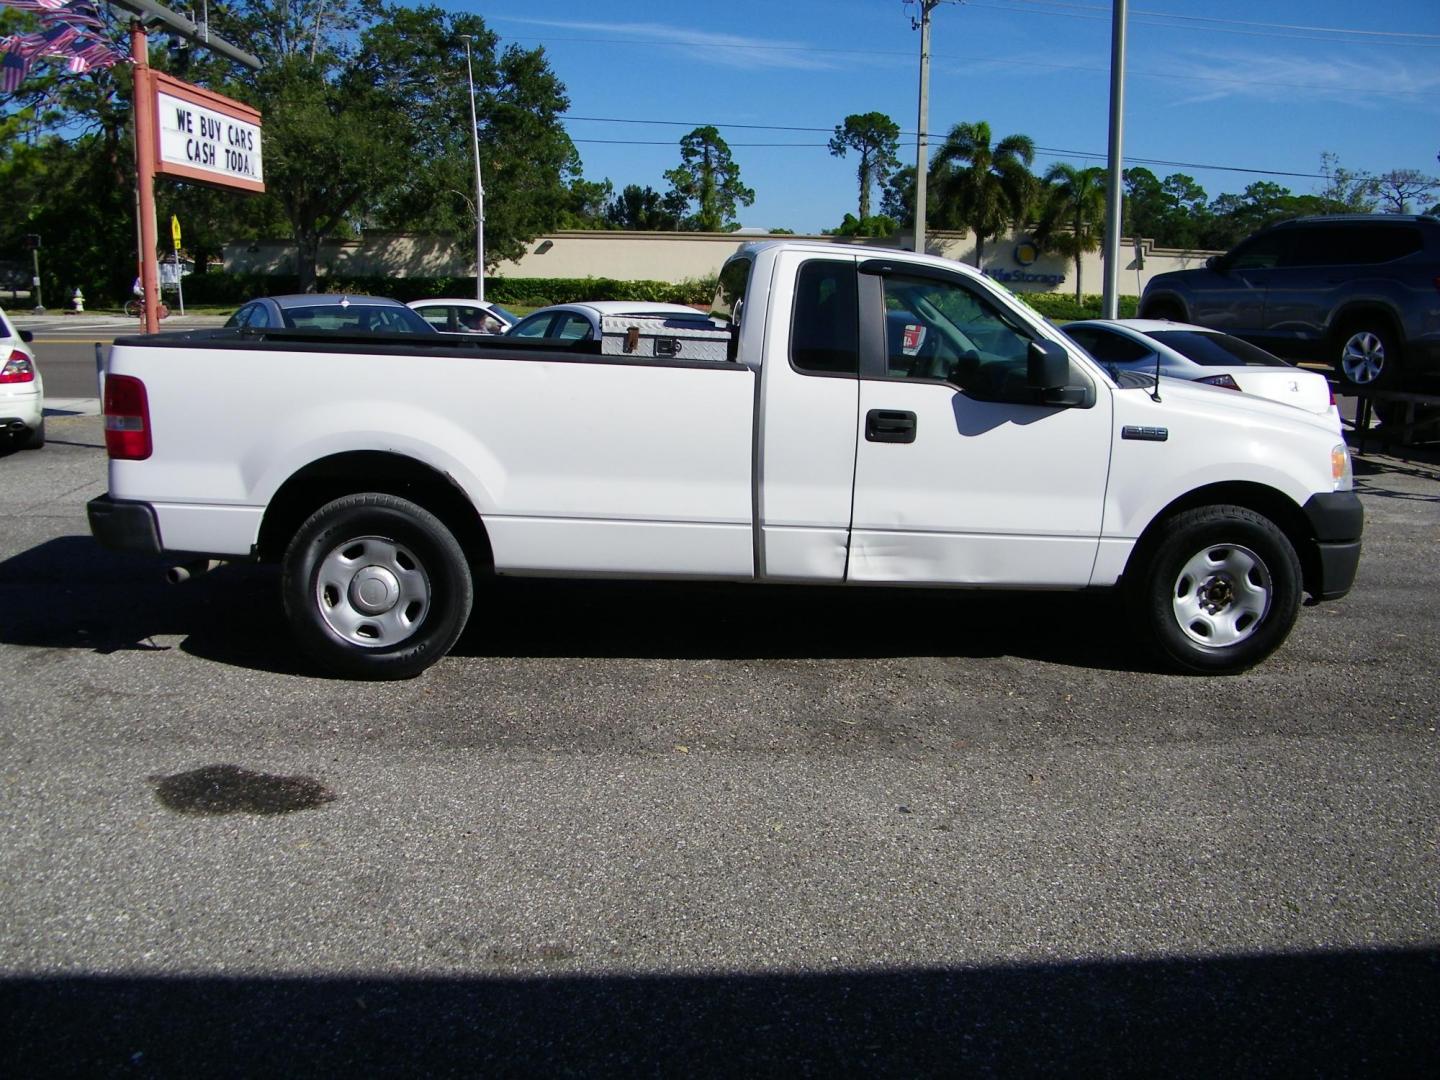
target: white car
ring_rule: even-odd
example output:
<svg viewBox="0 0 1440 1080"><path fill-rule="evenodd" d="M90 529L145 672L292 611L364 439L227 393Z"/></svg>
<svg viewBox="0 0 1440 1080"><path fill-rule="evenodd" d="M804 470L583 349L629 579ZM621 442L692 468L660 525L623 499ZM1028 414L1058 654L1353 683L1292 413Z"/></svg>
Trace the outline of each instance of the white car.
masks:
<svg viewBox="0 0 1440 1080"><path fill-rule="evenodd" d="M503 334L520 321L518 316L496 304L471 298L435 298L410 302L407 306L414 310L440 333L461 334Z"/></svg>
<svg viewBox="0 0 1440 1080"><path fill-rule="evenodd" d="M1123 319L1119 320L1088 320L1069 323L1059 329L1103 365L1118 370L1154 374L1158 363L1160 375L1200 382L1263 397L1332 418L1339 429L1340 415L1327 377L1298 367L1244 340L1201 326L1164 320Z"/></svg>
<svg viewBox="0 0 1440 1080"><path fill-rule="evenodd" d="M539 309L519 322L506 333L510 337L540 339L557 339L572 342L598 340L601 333L601 319L606 316L688 317L700 321L708 321L707 315L693 307L669 303L626 301L597 301L584 303L564 304Z"/></svg>
<svg viewBox="0 0 1440 1080"><path fill-rule="evenodd" d="M38 449L44 445L45 435L43 400L43 383L30 344L34 337L30 331L16 329L0 310L0 446L17 446L22 449Z"/></svg>

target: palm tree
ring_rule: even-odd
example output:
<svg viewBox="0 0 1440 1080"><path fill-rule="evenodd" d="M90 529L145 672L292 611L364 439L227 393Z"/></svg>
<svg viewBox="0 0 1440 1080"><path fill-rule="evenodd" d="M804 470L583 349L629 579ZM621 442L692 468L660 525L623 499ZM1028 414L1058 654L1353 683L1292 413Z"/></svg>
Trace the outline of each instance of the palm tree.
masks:
<svg viewBox="0 0 1440 1080"><path fill-rule="evenodd" d="M1042 178L1045 186L1040 223L1036 230L1037 245L1073 258L1075 267L1076 301L1082 303L1081 262L1083 254L1098 249L1103 236L1106 201L1106 172L1098 167L1080 169L1063 162L1052 165Z"/></svg>
<svg viewBox="0 0 1440 1080"><path fill-rule="evenodd" d="M933 168L940 175L935 188L940 197L939 219L947 218L974 231L976 238L975 266L980 266L985 240L1002 232L1010 225L1024 219L1033 195L1035 180L1029 169L1034 157L1034 141L1026 135L1010 135L991 146L992 133L987 122L955 124L937 153Z"/></svg>

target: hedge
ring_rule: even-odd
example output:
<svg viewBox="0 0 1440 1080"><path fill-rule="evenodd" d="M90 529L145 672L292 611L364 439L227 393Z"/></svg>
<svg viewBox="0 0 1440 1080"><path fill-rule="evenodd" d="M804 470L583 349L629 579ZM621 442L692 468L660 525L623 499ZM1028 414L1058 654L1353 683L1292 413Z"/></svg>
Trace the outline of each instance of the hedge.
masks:
<svg viewBox="0 0 1440 1080"><path fill-rule="evenodd" d="M714 295L715 278L672 283L656 281L626 281L603 278L494 278L486 280L486 299L498 303L532 307L591 300L625 300L690 304L708 303ZM333 274L317 279L320 292L386 296L404 302L425 298L475 296L475 279L466 277L373 277ZM256 297L298 292L298 278L294 275L273 275L211 271L185 277L185 293L187 304L238 304Z"/></svg>
<svg viewBox="0 0 1440 1080"><path fill-rule="evenodd" d="M1015 294L1024 302L1048 318L1061 321L1102 318L1102 296L1095 294L1085 295L1082 302L1077 304L1073 294L1023 292ZM1124 318L1135 317L1138 307L1138 297L1121 295L1118 299L1119 317Z"/></svg>

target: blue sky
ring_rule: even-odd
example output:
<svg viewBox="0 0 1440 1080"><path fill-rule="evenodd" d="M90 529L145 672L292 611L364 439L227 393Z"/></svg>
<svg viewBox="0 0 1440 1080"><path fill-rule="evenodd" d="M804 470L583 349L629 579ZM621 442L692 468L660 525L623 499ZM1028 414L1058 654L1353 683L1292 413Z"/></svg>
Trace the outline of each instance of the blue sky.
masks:
<svg viewBox="0 0 1440 1080"><path fill-rule="evenodd" d="M917 7L893 0L694 3L521 2L512 0L481 6L463 0L452 8L477 11L504 40L543 46L570 94L572 118L566 125L581 154L587 179L665 187L662 172L678 163L678 138L705 122L719 127L757 200L739 214L743 225L812 231L835 226L858 202L853 157L834 159L824 146L830 130L849 113L885 112L909 134L902 140L901 161L914 162L919 38L911 23ZM1440 0L1272 0L1261 5L1250 0L1131 0L1125 155L1189 165L1147 164L1159 176L1185 171L1213 196L1270 179L1303 194L1317 189L1318 178L1219 171L1201 165L1316 174L1322 151L1334 152L1347 169L1379 172L1405 167L1440 175ZM1103 165L1107 139L1110 6L1102 0L971 0L934 9L929 130L937 140L956 122L986 120L997 137L1022 132L1050 151L1036 156L1037 172L1058 160ZM766 130L726 125L771 125L820 131Z"/></svg>

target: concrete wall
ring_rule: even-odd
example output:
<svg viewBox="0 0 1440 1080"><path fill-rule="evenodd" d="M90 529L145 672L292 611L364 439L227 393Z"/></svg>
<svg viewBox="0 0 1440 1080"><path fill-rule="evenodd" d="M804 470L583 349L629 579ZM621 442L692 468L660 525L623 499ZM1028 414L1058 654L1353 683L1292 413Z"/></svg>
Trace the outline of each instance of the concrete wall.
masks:
<svg viewBox="0 0 1440 1080"><path fill-rule="evenodd" d="M499 264L492 277L547 278L605 277L626 280L684 281L712 276L728 256L745 243L766 238L762 235L607 231L558 231L533 240L520 260ZM399 277L470 276L474 272L472 239L413 234L368 233L359 241L325 243L320 252L320 273ZM986 272L1016 291L1074 292L1074 262L1053 254L1036 255L1025 247L1028 235L1021 233L986 241L982 262ZM1156 248L1150 240L1141 240L1144 268L1137 266L1135 241L1123 242L1120 293L1136 296L1155 273L1200 266L1212 252ZM294 273L295 246L284 240L228 245L224 254L225 270L239 272ZM974 266L974 242L966 232L935 232L928 237L927 251ZM1081 282L1084 293L1100 293L1103 283L1101 254L1094 252L1082 257ZM895 239L850 241L822 235L802 239L877 247L897 246ZM910 247L908 235L899 239L899 246Z"/></svg>

